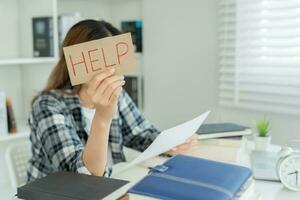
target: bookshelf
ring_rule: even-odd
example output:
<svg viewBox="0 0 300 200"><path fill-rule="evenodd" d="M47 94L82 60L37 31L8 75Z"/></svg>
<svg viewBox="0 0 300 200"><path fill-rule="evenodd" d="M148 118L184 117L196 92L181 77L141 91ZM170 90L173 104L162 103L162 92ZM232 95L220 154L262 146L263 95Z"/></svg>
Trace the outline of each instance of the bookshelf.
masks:
<svg viewBox="0 0 300 200"><path fill-rule="evenodd" d="M82 19L103 19L110 22L119 29L123 20L142 20L142 1L138 0L89 0L85 1L81 0L22 0L4 0L0 2L0 7L6 8L0 14L0 23L7 24L5 31L0 33L0 91L4 91L7 97L10 97L13 101L13 107L19 132L22 136L28 129L26 123L28 115L30 111L30 102L32 98L38 91L42 89L54 65L58 61L59 47L59 43L58 16L62 14L76 13L80 13ZM47 16L52 17L53 27L53 35L54 57L33 57L32 22L32 17L41 17ZM125 76L138 77L139 89L141 91L142 87L143 72L142 68L143 62L143 53L135 53L139 67L139 71L134 73L129 73ZM0 141L8 140L2 138L15 138L15 135L0 135ZM143 106L142 91L139 96L141 102L140 106Z"/></svg>
<svg viewBox="0 0 300 200"><path fill-rule="evenodd" d="M81 15L81 19L104 19L120 29L122 20L138 20L142 19L142 0L1 0L0 7L0 22L5 28L0 33L0 90L5 92L7 97L10 97L13 101L14 112L17 120L18 133L14 134L0 134L0 162L5 163L4 157L6 148L12 143L19 141L28 140L30 133L27 123L27 118L30 111L30 102L32 98L37 92L43 88L52 69L58 58L58 19L58 15L79 12ZM54 48L54 57L33 57L32 23L31 21L32 17L41 17L44 16L52 16L53 20ZM9 179L7 170L5 164L0 166L0 199L11 199L14 193L9 184ZM140 68L139 72L126 74L132 76L138 77L139 83L142 84L143 70L143 53L136 53L136 57Z"/></svg>
<svg viewBox="0 0 300 200"><path fill-rule="evenodd" d="M12 65L20 65L37 64L51 64L55 63L58 59L59 58L51 57L46 57L42 58L42 57L40 58L18 58L4 59L0 59L0 66L3 65L3 66Z"/></svg>

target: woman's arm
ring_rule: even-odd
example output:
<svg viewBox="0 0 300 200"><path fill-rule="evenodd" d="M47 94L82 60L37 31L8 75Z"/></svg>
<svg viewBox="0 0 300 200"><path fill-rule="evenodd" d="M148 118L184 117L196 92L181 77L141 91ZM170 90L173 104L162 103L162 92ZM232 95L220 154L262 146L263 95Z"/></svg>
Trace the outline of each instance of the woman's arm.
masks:
<svg viewBox="0 0 300 200"><path fill-rule="evenodd" d="M96 113L93 120L89 138L85 146L80 139L74 126L73 117L65 108L64 103L60 99L60 97L53 93L45 93L38 98L33 105L30 123L34 141L33 145L41 146L43 150L42 154L49 158L49 164L45 163L38 164L37 168L46 170L51 169L56 169L62 171L70 171L82 173L90 173L101 176L105 171L109 130L111 121L116 111L117 100L121 92L121 88L124 83L122 80L122 76L112 75L113 71L106 70L96 79L94 88L89 88L94 90L93 100L95 103Z"/></svg>
<svg viewBox="0 0 300 200"><path fill-rule="evenodd" d="M124 90L120 95L119 102L119 107L118 105L121 120L122 122L121 129L124 139L124 145L139 151L144 151L155 139L160 132L160 131L153 126L142 114L140 110L137 108L135 104L129 96Z"/></svg>
<svg viewBox="0 0 300 200"><path fill-rule="evenodd" d="M135 104L125 91L123 91L120 98L119 105L120 112L120 116L122 120L122 131L124 138L125 146L135 149L139 151L144 151L155 139L160 132L146 119L144 117ZM165 153L167 154L174 155L179 153L189 155L194 155L197 150L197 137L198 136L194 135L190 138L186 140L184 144L178 146Z"/></svg>
<svg viewBox="0 0 300 200"><path fill-rule="evenodd" d="M82 89L81 94L87 94L89 101L93 104L96 109L95 115L93 119L91 128L88 140L83 152L83 160L86 167L93 175L102 176L105 171L107 160L107 155L109 132L112 119L115 116L117 108L117 102L123 86L125 82L124 81L124 77L120 75L113 75L115 70L111 69L109 70L105 70L97 75L86 85Z"/></svg>

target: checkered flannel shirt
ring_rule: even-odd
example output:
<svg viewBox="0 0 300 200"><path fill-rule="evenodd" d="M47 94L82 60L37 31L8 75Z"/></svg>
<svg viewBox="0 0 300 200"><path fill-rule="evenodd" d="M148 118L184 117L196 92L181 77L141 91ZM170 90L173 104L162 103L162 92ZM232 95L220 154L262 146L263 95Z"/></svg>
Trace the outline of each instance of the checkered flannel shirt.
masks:
<svg viewBox="0 0 300 200"><path fill-rule="evenodd" d="M82 157L83 150L88 138L88 135L85 130L86 124L82 113L78 95L67 95L55 90L51 91L42 93L34 102L29 119L29 123L31 130L30 138L32 146L32 156L29 162L29 167L27 173L27 177L28 181L43 177L50 173L58 171L70 171L90 174L85 166ZM123 91L118 101L118 110L117 115L112 121L109 138L109 143L111 150L114 164L125 161L125 157L123 151L123 145L139 151L143 151L149 146L159 133L159 131L145 119L139 110L125 91ZM112 170L106 170L105 175L109 176Z"/></svg>

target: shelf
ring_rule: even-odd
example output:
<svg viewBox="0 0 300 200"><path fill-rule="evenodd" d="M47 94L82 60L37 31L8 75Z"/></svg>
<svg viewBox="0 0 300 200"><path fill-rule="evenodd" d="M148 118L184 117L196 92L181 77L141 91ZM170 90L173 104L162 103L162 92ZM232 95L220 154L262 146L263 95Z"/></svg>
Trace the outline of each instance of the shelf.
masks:
<svg viewBox="0 0 300 200"><path fill-rule="evenodd" d="M28 64L47 64L47 63L51 64L57 62L58 58L52 57L44 57L38 58L38 57L36 58L20 58L4 59L0 59L0 65L11 65Z"/></svg>
<svg viewBox="0 0 300 200"><path fill-rule="evenodd" d="M14 134L2 135L0 137L0 142L6 142L19 139L24 139L29 138L30 132L28 131L22 131L24 132L19 132Z"/></svg>

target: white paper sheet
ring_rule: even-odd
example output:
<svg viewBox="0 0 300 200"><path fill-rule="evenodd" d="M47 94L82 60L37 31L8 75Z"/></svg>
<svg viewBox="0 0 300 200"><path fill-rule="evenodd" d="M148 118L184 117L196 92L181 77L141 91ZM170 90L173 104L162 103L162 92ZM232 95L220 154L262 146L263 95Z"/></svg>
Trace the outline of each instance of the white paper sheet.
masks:
<svg viewBox="0 0 300 200"><path fill-rule="evenodd" d="M158 136L148 148L136 158L132 161L120 169L113 171L113 174L117 174L131 167L163 153L168 151L177 146L182 144L190 137L195 133L207 117L209 115L210 111L207 112L189 121L172 128L166 130L161 132Z"/></svg>

